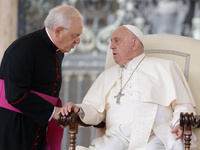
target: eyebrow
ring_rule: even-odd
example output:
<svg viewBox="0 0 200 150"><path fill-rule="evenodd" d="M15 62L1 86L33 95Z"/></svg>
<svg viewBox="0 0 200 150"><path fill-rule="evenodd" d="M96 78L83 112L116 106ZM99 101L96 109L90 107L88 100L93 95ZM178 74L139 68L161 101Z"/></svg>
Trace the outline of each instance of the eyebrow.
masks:
<svg viewBox="0 0 200 150"><path fill-rule="evenodd" d="M79 32L78 34L74 34L78 36L79 36L83 34L83 33L80 34Z"/></svg>
<svg viewBox="0 0 200 150"><path fill-rule="evenodd" d="M120 39L120 37L115 37L113 40ZM112 38L111 41L112 42Z"/></svg>

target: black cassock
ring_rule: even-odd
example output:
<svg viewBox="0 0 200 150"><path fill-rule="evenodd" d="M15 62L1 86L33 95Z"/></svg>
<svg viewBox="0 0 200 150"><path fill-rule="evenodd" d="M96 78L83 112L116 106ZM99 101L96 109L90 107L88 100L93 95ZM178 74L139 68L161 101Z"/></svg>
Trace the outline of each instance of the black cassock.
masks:
<svg viewBox="0 0 200 150"><path fill-rule="evenodd" d="M11 44L5 52L1 63L0 74L0 79L3 79L5 84L5 90L6 98L10 104L22 112L22 114L0 107L0 150L44 150L44 145L46 129L48 121L51 116L54 109L53 105L35 94L30 93L30 90L32 90L49 95L56 97L58 97L61 85L61 64L64 54L56 49L59 49L52 43L47 34L44 28L43 29L29 34L18 39Z"/></svg>

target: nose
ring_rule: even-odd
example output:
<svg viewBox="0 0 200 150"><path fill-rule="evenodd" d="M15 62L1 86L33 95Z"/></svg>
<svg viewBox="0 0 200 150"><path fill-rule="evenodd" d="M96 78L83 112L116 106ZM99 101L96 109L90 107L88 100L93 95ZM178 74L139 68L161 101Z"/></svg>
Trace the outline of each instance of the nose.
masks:
<svg viewBox="0 0 200 150"><path fill-rule="evenodd" d="M110 45L110 49L113 50L114 49L114 45L111 43Z"/></svg>
<svg viewBox="0 0 200 150"><path fill-rule="evenodd" d="M75 39L76 44L80 44L80 38L76 38L78 39Z"/></svg>

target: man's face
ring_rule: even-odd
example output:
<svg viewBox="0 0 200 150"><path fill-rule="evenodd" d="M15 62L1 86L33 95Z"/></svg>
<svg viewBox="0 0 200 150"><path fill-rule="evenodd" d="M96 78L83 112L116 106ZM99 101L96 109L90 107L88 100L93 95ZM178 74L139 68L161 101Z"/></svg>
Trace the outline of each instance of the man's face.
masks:
<svg viewBox="0 0 200 150"><path fill-rule="evenodd" d="M82 33L83 25L82 20L79 18L75 18L77 19L73 19L73 20L69 26L67 27L69 28L63 27L61 28L60 32L60 36L58 42L58 48L59 48L61 52L65 53L65 52L69 53L71 50L71 49L75 47L75 45L80 43L80 37L79 37Z"/></svg>
<svg viewBox="0 0 200 150"><path fill-rule="evenodd" d="M118 65L123 65L132 60L132 56L133 52L132 48L133 46L133 37L129 36L131 35L126 33L128 33L126 28L124 27L119 27L118 29L114 31L111 37L111 44L110 49L112 49L113 53L113 57L115 61Z"/></svg>

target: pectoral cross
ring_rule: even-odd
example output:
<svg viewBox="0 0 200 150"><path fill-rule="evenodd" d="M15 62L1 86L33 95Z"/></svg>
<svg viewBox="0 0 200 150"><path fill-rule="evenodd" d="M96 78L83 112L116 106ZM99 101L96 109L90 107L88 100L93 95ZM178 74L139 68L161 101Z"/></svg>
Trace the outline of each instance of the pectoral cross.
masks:
<svg viewBox="0 0 200 150"><path fill-rule="evenodd" d="M119 91L121 92L117 93L119 94L113 97L116 98L117 98L116 103L119 104L120 104L120 100L121 96L124 96L124 94L122 94L122 90Z"/></svg>

